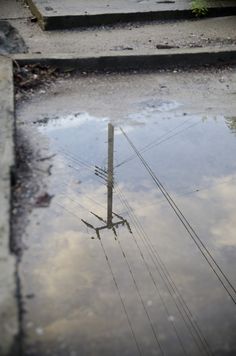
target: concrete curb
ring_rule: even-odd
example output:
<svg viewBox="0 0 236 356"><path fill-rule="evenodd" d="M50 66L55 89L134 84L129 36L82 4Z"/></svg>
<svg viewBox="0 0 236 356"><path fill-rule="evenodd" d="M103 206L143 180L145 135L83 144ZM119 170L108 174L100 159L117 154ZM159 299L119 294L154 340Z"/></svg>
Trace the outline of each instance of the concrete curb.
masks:
<svg viewBox="0 0 236 356"><path fill-rule="evenodd" d="M37 5L35 5L34 0L25 0L29 6L32 13L38 20L39 24L43 30L56 30L69 29L77 27L87 27L103 25L110 25L120 23L139 21L170 20L185 19L196 18L191 9L191 2L188 3L185 8L168 8L164 6L159 10L148 11L142 12L140 11L100 13L88 14L62 15L51 15L38 9ZM232 1L222 1L220 7L217 3L209 3L207 17L231 16L236 14L236 3L233 7Z"/></svg>
<svg viewBox="0 0 236 356"><path fill-rule="evenodd" d="M0 188L0 275L0 355L3 356L11 354L19 331L18 318L18 311L16 295L16 258L10 253L10 228L11 174L11 170L15 163L13 138L14 134L14 103L13 74L12 63L11 59L0 56L0 93L1 91L0 101Z"/></svg>
<svg viewBox="0 0 236 356"><path fill-rule="evenodd" d="M162 50L158 50L158 53L134 54L126 54L118 52L115 56L110 54L93 56L84 56L73 54L55 54L51 55L25 54L19 54L12 57L21 65L37 63L44 65L54 66L59 68L72 67L82 71L106 71L108 70L116 72L120 71L139 70L153 70L173 68L178 67L182 68L195 67L205 65L236 64L236 46L221 49L211 48L180 49Z"/></svg>

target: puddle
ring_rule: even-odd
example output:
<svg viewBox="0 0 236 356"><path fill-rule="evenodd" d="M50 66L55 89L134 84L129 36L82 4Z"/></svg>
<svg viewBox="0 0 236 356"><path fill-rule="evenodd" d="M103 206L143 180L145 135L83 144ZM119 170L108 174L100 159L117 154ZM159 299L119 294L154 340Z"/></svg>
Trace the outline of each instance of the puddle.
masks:
<svg viewBox="0 0 236 356"><path fill-rule="evenodd" d="M229 119L220 115L204 117L200 115L177 113L167 116L172 110L181 107L181 103L166 101L142 101L137 112L128 112L122 119L114 121L114 176L112 229L107 227L107 201L108 161L108 131L109 117L103 116L97 117L83 110L61 116L56 113L43 122L40 116L32 125L39 140L48 143L53 165L49 186L50 194L54 195L49 208L36 210L31 218L31 237L26 238L28 247L23 256L22 270L24 293L36 296L27 300L27 311L25 319L27 354L62 355L203 355L207 354L226 355L236 351L235 334L236 316L233 302L166 199L151 177L147 167L150 167L172 198L231 282L235 285L236 171L235 151L236 145L234 118ZM158 112L165 112L165 119L159 116ZM133 143L143 159L132 148Z"/></svg>

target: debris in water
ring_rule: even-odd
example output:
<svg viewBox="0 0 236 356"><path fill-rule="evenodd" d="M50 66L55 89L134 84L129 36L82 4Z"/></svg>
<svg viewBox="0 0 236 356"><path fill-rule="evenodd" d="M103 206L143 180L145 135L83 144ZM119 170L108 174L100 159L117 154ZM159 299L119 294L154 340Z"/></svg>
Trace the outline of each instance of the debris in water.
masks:
<svg viewBox="0 0 236 356"><path fill-rule="evenodd" d="M50 204L51 200L53 197L53 195L51 195L46 192L46 193L43 194L37 197L36 200L35 205L38 207L48 207Z"/></svg>

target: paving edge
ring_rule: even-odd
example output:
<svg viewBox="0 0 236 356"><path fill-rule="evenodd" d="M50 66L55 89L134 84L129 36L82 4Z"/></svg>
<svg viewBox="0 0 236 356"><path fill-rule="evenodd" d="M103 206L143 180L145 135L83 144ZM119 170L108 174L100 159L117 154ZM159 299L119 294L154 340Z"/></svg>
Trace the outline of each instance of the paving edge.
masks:
<svg viewBox="0 0 236 356"><path fill-rule="evenodd" d="M14 95L13 72L12 60L11 59L0 56L0 91L1 93L0 100L0 186L0 272L0 336L1 340L0 345L0 355L4 356L13 354L18 355L14 345L19 332L18 313L18 304L16 294L16 257L10 253L10 230L11 188L11 171L15 164L14 147Z"/></svg>
<svg viewBox="0 0 236 356"><path fill-rule="evenodd" d="M181 9L160 10L156 11L138 12L105 13L89 14L46 16L38 9L33 0L26 0L27 3L32 13L38 20L40 27L44 30L56 30L69 29L79 27L87 27L105 25L113 25L119 23L124 23L138 21L152 21L157 20L161 21L166 20L172 20L196 18L189 4L189 8ZM206 17L210 17L229 16L236 15L236 5L231 6L229 2L227 6L218 6L212 5L208 7L208 12Z"/></svg>
<svg viewBox="0 0 236 356"><path fill-rule="evenodd" d="M15 60L21 65L32 64L37 63L43 65L48 65L60 68L65 68L69 67L84 71L112 71L116 72L134 70L156 70L173 68L177 67L184 68L188 68L206 65L235 64L236 62L236 46L231 47L219 48L207 48L161 50L157 53L135 54L125 54L120 52L115 55L108 54L91 56L84 56L73 54L18 54L12 57Z"/></svg>

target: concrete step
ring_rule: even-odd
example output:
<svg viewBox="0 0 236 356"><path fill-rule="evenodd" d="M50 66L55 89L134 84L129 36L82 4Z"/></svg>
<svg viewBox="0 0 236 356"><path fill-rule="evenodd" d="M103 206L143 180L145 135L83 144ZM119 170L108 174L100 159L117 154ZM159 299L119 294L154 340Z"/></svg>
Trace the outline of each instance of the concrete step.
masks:
<svg viewBox="0 0 236 356"><path fill-rule="evenodd" d="M84 26L88 27L98 25L112 24L121 22L142 21L191 18L195 16L192 11L192 2L188 0L175 0L171 1L167 0L103 0L70 0L66 1L60 0L26 0L32 12L37 18L40 25L44 30L49 30L68 29L76 27ZM221 1L207 0L208 16L217 16L232 15L236 14L236 3L231 0Z"/></svg>
<svg viewBox="0 0 236 356"><path fill-rule="evenodd" d="M172 21L165 23L156 22L129 24L110 27L110 26L84 30L76 29L69 31L40 31L37 24L28 22L27 20L12 20L10 21L24 40L28 49L29 53L39 53L43 55L63 53L82 55L98 55L105 54L115 55L119 52L133 54L142 52L147 53L158 54L161 49L171 50L175 48L201 48L210 47L219 49L225 47L236 46L236 16L229 17L207 18L199 20L194 20Z"/></svg>
<svg viewBox="0 0 236 356"><path fill-rule="evenodd" d="M38 63L37 64L53 66L60 68L74 68L80 71L112 71L116 72L134 70L154 70L180 68L198 67L205 65L212 65L227 64L231 65L236 63L236 46L233 47L220 49L209 48L201 49L197 48L193 49L183 49L161 50L156 54L148 52L148 53L141 52L133 54L118 52L114 55L105 53L97 55L91 54L90 56L73 53L74 54L51 54L47 55L31 54L17 54L12 57L21 65L32 64Z"/></svg>

